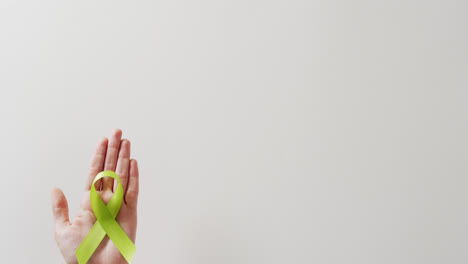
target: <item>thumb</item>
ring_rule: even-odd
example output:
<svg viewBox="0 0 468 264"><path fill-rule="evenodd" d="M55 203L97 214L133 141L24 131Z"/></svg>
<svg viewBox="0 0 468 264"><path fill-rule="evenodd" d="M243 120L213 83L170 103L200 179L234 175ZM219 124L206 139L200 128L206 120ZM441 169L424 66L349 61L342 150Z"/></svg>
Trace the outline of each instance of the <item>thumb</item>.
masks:
<svg viewBox="0 0 468 264"><path fill-rule="evenodd" d="M69 223L69 210L67 201L65 196L63 192L58 188L53 188L51 192L52 206L53 215L55 223L56 228L61 226L68 225Z"/></svg>

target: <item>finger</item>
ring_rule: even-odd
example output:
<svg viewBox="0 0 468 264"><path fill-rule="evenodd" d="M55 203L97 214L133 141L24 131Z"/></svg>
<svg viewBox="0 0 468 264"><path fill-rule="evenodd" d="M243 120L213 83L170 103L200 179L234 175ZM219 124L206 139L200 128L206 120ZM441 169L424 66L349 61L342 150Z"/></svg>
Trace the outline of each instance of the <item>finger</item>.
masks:
<svg viewBox="0 0 468 264"><path fill-rule="evenodd" d="M110 138L109 139L106 156L104 170L106 170L115 171L117 162L122 132L120 129L115 129ZM102 188L100 188L104 191L107 190L112 191L113 187L113 179L109 177L106 177L102 179Z"/></svg>
<svg viewBox="0 0 468 264"><path fill-rule="evenodd" d="M56 230L64 227L70 224L69 221L69 210L67 201L65 196L63 192L58 188L53 188L51 194L52 204L52 208L55 225Z"/></svg>
<svg viewBox="0 0 468 264"><path fill-rule="evenodd" d="M139 171L137 161L134 159L130 160L129 176L129 180L127 189L125 197L125 200L128 206L131 207L136 208L137 206L138 197L139 191Z"/></svg>
<svg viewBox="0 0 468 264"><path fill-rule="evenodd" d="M127 184L128 183L129 167L130 158L131 146L130 141L126 139L123 139L120 144L120 148L117 165L116 172L119 177L121 183L124 191L126 190ZM114 184L114 193L117 187L117 182L115 179Z"/></svg>
<svg viewBox="0 0 468 264"><path fill-rule="evenodd" d="M99 140L94 153L92 157L88 171L88 174L85 185L85 190L90 190L91 186L92 183L96 175L103 170L105 157L106 155L108 140L104 137ZM98 188L100 186L100 182L98 182L97 184Z"/></svg>

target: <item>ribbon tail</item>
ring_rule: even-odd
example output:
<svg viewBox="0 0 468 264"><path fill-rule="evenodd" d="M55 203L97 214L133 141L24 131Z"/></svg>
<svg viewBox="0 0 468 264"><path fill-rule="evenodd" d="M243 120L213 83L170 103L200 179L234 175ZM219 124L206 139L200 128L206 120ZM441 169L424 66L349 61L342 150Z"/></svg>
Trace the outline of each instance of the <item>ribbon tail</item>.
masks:
<svg viewBox="0 0 468 264"><path fill-rule="evenodd" d="M103 228L109 237L120 252L123 257L125 258L128 263L131 263L136 250L135 246L128 236L115 219L107 217L103 217L100 223Z"/></svg>
<svg viewBox="0 0 468 264"><path fill-rule="evenodd" d="M106 233L97 220L95 223L88 234L82 242L75 252L75 254L77 258L79 264L86 264L93 254L106 235Z"/></svg>

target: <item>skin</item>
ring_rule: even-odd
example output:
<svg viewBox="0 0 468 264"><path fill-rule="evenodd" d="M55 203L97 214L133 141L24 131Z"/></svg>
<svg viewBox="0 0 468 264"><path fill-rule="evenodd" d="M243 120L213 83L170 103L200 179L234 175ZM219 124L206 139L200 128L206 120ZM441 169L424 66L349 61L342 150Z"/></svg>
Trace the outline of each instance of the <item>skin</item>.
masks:
<svg viewBox="0 0 468 264"><path fill-rule="evenodd" d="M120 210L116 219L131 240L135 243L137 224L137 207L139 187L139 178L138 165L135 159L130 159L130 141L126 139L122 139L122 131L119 129L115 129L109 138L103 138L99 140L92 158L86 178L86 182L80 208L76 218L70 221L68 204L64 193L58 188L52 188L52 207L55 225L55 239L66 262L70 264L78 263L75 255L75 251L89 232L96 220L90 202L90 190L92 182L97 174L104 170L110 170L115 171L118 175L125 191L124 198ZM90 259L87 263L127 263L110 239L106 236L103 240ZM95 185L102 200L107 203L113 195L114 189L117 185L116 181L110 177L106 177L96 183Z"/></svg>

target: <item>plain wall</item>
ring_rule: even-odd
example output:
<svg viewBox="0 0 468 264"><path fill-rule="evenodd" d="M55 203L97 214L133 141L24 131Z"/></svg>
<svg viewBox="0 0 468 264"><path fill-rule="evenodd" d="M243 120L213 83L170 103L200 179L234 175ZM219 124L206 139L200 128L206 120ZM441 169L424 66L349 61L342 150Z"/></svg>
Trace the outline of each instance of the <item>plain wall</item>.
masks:
<svg viewBox="0 0 468 264"><path fill-rule="evenodd" d="M137 251L134 263L254 264L311 263L401 264L468 263L468 139L468 1L343 1L284 0L190 1L33 1L1 0L0 5L0 104L1 130L0 251L4 263L64 263L54 241L50 199L50 189L56 185L65 191L73 218L77 212L89 160L97 140L118 127L132 143L132 156L139 161L141 178Z"/></svg>

